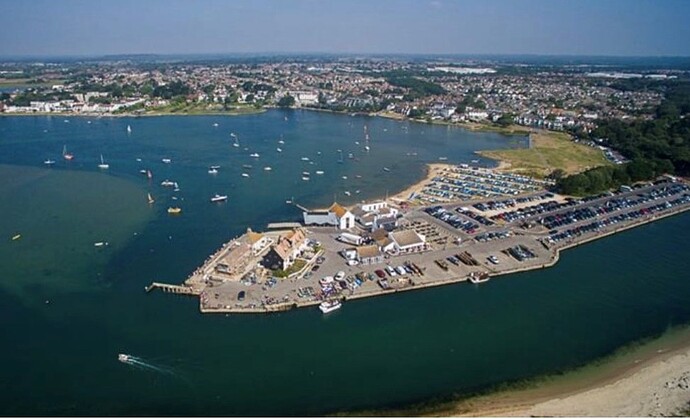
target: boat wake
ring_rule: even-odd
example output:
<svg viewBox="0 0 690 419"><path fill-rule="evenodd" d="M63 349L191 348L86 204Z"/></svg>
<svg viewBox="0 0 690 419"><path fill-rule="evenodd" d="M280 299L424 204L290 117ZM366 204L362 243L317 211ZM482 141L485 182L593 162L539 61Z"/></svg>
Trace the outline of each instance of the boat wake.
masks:
<svg viewBox="0 0 690 419"><path fill-rule="evenodd" d="M145 370L162 374L173 376L177 376L176 372L172 369L164 366L158 365L153 364L153 363L142 358L131 355L123 354L118 354L118 360L123 363L133 367L141 370Z"/></svg>

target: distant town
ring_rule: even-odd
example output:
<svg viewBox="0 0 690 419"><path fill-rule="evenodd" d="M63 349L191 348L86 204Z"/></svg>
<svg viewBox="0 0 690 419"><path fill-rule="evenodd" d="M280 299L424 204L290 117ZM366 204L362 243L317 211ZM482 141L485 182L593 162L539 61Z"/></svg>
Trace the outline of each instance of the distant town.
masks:
<svg viewBox="0 0 690 419"><path fill-rule="evenodd" d="M597 121L606 118L627 119L636 118L651 119L664 94L653 84L685 76L686 71L673 69L637 72L603 71L595 66L552 66L470 60L464 62L436 59L426 61L365 58L301 59L286 58L252 62L164 62L132 60L0 63L0 114L41 114L62 113L96 115L117 115L233 113L257 112L268 107L292 107L352 113L365 113L397 118L407 118L430 122L467 123L487 123L505 127L511 125L586 133L596 127Z"/></svg>

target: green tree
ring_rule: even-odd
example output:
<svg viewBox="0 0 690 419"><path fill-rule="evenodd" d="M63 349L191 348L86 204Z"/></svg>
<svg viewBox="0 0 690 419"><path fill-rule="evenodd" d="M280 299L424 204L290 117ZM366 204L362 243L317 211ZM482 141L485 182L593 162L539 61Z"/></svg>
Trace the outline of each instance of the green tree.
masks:
<svg viewBox="0 0 690 419"><path fill-rule="evenodd" d="M288 94L284 96L278 101L277 105L280 107L284 108L288 108L294 106L295 102L295 98Z"/></svg>

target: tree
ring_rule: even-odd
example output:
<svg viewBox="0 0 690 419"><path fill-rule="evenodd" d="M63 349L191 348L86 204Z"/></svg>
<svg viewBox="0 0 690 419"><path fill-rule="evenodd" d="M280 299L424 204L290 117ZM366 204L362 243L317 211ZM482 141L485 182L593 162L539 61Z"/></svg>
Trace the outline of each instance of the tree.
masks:
<svg viewBox="0 0 690 419"><path fill-rule="evenodd" d="M288 94L284 96L278 101L277 105L280 107L285 108L289 108L295 105L295 98Z"/></svg>

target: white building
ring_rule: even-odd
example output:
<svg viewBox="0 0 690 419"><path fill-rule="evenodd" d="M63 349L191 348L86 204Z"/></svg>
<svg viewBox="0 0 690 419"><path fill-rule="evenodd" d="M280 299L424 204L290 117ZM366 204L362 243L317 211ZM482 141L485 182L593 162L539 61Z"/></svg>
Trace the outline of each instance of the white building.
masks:
<svg viewBox="0 0 690 419"><path fill-rule="evenodd" d="M427 247L425 237L413 230L403 230L390 233L389 236L391 243L384 250L394 254L420 252L426 250Z"/></svg>
<svg viewBox="0 0 690 419"><path fill-rule="evenodd" d="M307 211L303 212L304 225L330 225L342 230L346 230L354 227L355 221L355 216L348 210L337 203L333 203L331 207L326 210L320 211Z"/></svg>

